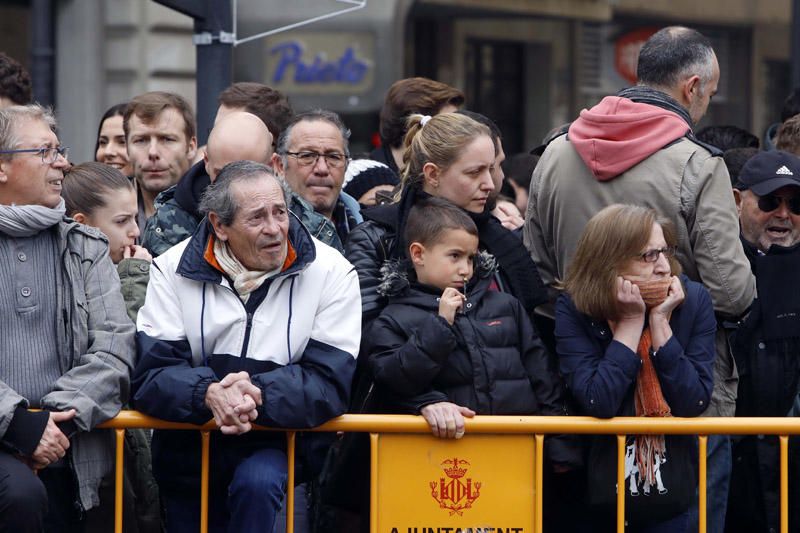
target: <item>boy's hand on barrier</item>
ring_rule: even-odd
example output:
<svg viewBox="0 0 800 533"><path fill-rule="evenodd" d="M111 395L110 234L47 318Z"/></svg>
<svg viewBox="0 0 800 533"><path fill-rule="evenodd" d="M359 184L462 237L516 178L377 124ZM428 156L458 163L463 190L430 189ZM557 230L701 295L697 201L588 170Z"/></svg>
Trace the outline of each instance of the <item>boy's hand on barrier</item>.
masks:
<svg viewBox="0 0 800 533"><path fill-rule="evenodd" d="M476 413L467 407L460 406L450 402L437 402L423 407L420 411L421 414L429 425L434 436L441 438L452 438L459 439L464 436L465 430L464 417L472 418Z"/></svg>

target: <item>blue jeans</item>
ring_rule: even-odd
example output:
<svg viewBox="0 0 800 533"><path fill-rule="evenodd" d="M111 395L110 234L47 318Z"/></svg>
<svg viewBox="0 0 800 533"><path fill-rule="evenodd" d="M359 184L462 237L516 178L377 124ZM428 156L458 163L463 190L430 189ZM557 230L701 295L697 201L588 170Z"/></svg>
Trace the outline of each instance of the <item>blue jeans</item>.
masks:
<svg viewBox="0 0 800 533"><path fill-rule="evenodd" d="M707 533L723 533L724 529L730 483L732 464L732 454L730 437L726 435L711 435L708 437L707 458ZM689 531L695 533L698 529L698 509L696 501L689 511Z"/></svg>
<svg viewBox="0 0 800 533"><path fill-rule="evenodd" d="M225 482L209 487L209 532L217 532L238 531L252 533L273 533L274 525L284 497L288 474L286 453L280 449L265 448L253 452L241 460L235 468L227 486L221 486ZM168 532L197 532L200 524L199 489L197 495L179 495L172 493L164 493L163 497L166 510L166 523Z"/></svg>

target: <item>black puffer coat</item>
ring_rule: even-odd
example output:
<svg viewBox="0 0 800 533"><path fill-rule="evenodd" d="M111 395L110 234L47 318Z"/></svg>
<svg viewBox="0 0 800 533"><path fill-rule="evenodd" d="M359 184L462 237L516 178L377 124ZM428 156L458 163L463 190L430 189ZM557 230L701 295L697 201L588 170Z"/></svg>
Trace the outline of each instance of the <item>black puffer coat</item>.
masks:
<svg viewBox="0 0 800 533"><path fill-rule="evenodd" d="M480 254L474 279L467 285L467 301L451 327L438 313L441 290L409 281L415 275L396 262L387 263L382 270L383 278L378 291L388 297L390 303L373 323L365 339L369 365L376 385L383 393L386 411L418 413L420 408L430 403L449 401L487 415L566 415L563 387L543 345L536 334L521 303L511 295L489 290L494 269L493 260L488 254ZM552 444L547 455L552 461L573 466L580 463L578 450L570 446Z"/></svg>

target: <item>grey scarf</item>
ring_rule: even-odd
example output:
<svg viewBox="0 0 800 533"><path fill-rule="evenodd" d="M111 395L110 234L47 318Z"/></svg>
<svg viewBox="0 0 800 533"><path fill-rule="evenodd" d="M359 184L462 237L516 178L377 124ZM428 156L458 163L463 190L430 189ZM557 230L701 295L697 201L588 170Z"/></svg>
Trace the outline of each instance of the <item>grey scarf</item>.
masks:
<svg viewBox="0 0 800 533"><path fill-rule="evenodd" d="M639 85L624 89L617 93L617 96L627 98L635 102L653 105L672 112L678 115L687 122L691 129L693 126L692 120L687 110L668 94L646 86Z"/></svg>
<svg viewBox="0 0 800 533"><path fill-rule="evenodd" d="M0 231L12 237L28 237L36 234L59 223L65 215L65 203L63 198L54 209L39 205L0 205Z"/></svg>

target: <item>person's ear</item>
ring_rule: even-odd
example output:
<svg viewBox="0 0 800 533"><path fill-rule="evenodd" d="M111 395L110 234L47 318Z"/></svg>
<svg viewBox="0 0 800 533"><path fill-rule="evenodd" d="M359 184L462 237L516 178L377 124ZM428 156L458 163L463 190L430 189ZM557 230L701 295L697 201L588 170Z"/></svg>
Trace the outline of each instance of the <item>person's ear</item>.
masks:
<svg viewBox="0 0 800 533"><path fill-rule="evenodd" d="M4 183L8 181L7 168L7 166L11 164L11 159L4 160L0 158L0 183Z"/></svg>
<svg viewBox="0 0 800 533"><path fill-rule="evenodd" d="M278 153L273 153L271 160L272 166L275 173L281 176L285 175L285 170L283 164L283 160Z"/></svg>
<svg viewBox="0 0 800 533"><path fill-rule="evenodd" d="M439 181L441 173L440 170L436 164L431 162L426 162L422 169L424 180L429 186L435 189L439 187Z"/></svg>
<svg viewBox="0 0 800 533"><path fill-rule="evenodd" d="M84 213L78 212L79 213L74 213L71 218L77 222L83 224L87 224L86 222L88 218Z"/></svg>
<svg viewBox="0 0 800 533"><path fill-rule="evenodd" d="M224 242L228 240L228 234L225 226L221 222L219 217L217 213L213 212L209 212L208 217L209 223L211 224L215 234L218 239Z"/></svg>
<svg viewBox="0 0 800 533"><path fill-rule="evenodd" d="M409 255L412 261L415 266L424 266L424 262L425 246L418 242L413 242L409 247Z"/></svg>
<svg viewBox="0 0 800 533"><path fill-rule="evenodd" d="M736 206L738 216L741 217L743 197L743 193L741 190L734 188L733 190L734 198Z"/></svg>
<svg viewBox="0 0 800 533"><path fill-rule="evenodd" d="M683 81L682 94L686 104L692 104L697 98L701 97L701 80L699 75L693 75Z"/></svg>
<svg viewBox="0 0 800 533"><path fill-rule="evenodd" d="M187 147L188 147L187 152L187 157L190 161L194 161L197 154L197 138L193 136L189 141Z"/></svg>

